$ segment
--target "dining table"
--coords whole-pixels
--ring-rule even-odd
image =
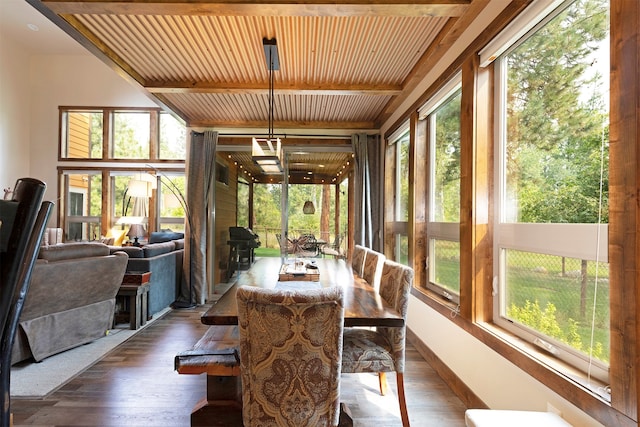
[[[318,289],[324,287],[341,286],[344,291],[344,327],[351,327],[404,327],[404,318],[379,295],[374,288],[361,278],[354,274],[350,265],[344,259],[314,259],[290,257],[261,257],[246,271],[241,272],[234,283],[201,317],[201,323],[211,326],[201,341],[207,346],[206,354],[224,358],[229,347],[238,347],[237,334],[238,314],[236,296],[238,288],[245,286],[287,290]],[[191,426],[209,426],[212,419],[220,420],[224,419],[224,426],[242,425],[241,381],[235,370],[231,372],[226,364],[233,363],[225,359],[220,361],[226,373],[210,373],[207,369],[207,387],[206,398],[197,404],[191,415]],[[341,418],[348,424],[352,421],[349,409],[343,402],[341,406]],[[213,344],[217,345],[215,349],[208,347]]]
[[[354,274],[351,267],[342,259],[316,259],[312,260],[299,258],[261,257],[246,271],[238,276],[237,280],[201,317],[201,323],[209,325],[238,325],[236,297],[237,289],[242,286],[252,286],[264,288],[299,290],[338,286],[342,287],[344,291],[344,327],[351,327],[361,326],[370,327],[378,326],[389,327],[404,327],[404,318],[378,294],[374,288],[361,278]],[[280,273],[283,264],[292,264],[297,261],[304,263],[309,272],[317,273],[312,276],[320,280],[310,280],[301,273],[298,281],[296,276],[281,280]]]

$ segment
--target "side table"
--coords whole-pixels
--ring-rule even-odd
[[[122,284],[119,289],[117,296],[128,300],[129,313],[128,314],[130,329],[134,330],[146,324],[148,317],[148,295],[150,284],[150,280],[151,272],[127,272],[124,276]]]

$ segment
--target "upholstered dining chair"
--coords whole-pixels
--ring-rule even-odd
[[[243,422],[245,427],[260,426],[338,426],[340,419],[340,386],[343,322],[343,289],[338,287],[299,291],[256,288],[244,286],[237,289],[238,318],[240,341],[240,360],[243,402]]]
[[[366,249],[366,253],[363,268],[362,278],[377,291],[379,291],[380,283],[384,261],[386,260],[386,257],[382,254],[376,251],[370,249]]]
[[[404,378],[406,326],[400,327],[379,327],[375,329],[355,328],[345,328],[343,344],[342,373],[363,373],[367,372],[378,373],[381,394],[387,394],[386,372],[396,372],[397,388],[400,411],[403,426],[410,426],[409,422],[404,389]],[[412,268],[406,266],[390,260],[385,260],[383,266],[379,292],[382,298],[399,312],[406,322],[409,294],[413,282],[414,272]]]
[[[352,268],[354,273],[361,277],[362,277],[366,253],[367,249],[363,246],[359,245],[355,245],[352,256]]]

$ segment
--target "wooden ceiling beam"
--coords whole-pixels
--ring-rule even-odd
[[[409,2],[405,0],[388,0],[372,2],[365,0],[313,0],[300,3],[296,0],[264,1],[229,0],[212,2],[204,0],[189,1],[185,0],[140,0],[136,1],[126,0],[111,1],[93,0],[49,0],[41,2],[57,14],[108,14],[125,15],[129,14],[142,15],[192,15],[196,16],[209,15],[250,16],[442,16],[461,16],[472,0],[420,0]]]
[[[278,83],[274,89],[278,94],[293,95],[361,95],[384,96],[394,96],[401,93],[403,88],[399,85],[351,84],[340,85],[334,84],[316,84]],[[217,83],[183,82],[145,82],[144,86],[147,91],[155,94],[168,93],[172,94],[179,93],[209,93],[232,94],[268,94],[269,86],[263,83],[242,84],[234,83]]]
[[[334,147],[351,147],[351,140],[343,138],[319,138],[312,136],[304,137],[296,136],[283,138],[282,145],[284,148],[291,147]],[[250,147],[252,142],[252,138],[248,136],[229,136],[224,134],[224,130],[219,134],[218,141],[218,146],[237,146]]]
[[[360,131],[372,131],[379,128],[372,122],[350,122],[340,121],[330,122],[310,121],[306,122],[288,121],[277,121],[275,135],[283,134],[283,130],[290,129],[334,129]],[[187,123],[188,126],[198,128],[261,128],[261,134],[268,126],[268,122],[264,121],[221,121],[195,120]]]
[[[431,45],[417,62],[403,83],[403,93],[399,96],[392,98],[385,107],[376,122],[380,125],[390,118],[393,113],[399,109],[401,105],[432,69],[434,64],[438,63],[455,43],[459,37],[468,27],[477,16],[490,2],[490,0],[478,0],[473,2],[472,6],[468,8],[465,14],[461,18],[450,19],[441,32]]]

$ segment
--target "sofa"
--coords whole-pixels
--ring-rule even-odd
[[[36,361],[40,361],[47,357],[92,341],[104,336],[112,326],[115,309],[116,296],[120,286],[127,266],[128,257],[124,252],[111,253],[109,246],[96,242],[82,242],[42,246],[32,273],[32,278],[21,315],[12,353],[12,364],[32,358]]]
[[[126,272],[151,272],[147,304],[149,314],[153,315],[167,307],[177,299],[183,278],[184,235],[180,233],[169,233],[155,232],[150,234],[149,243],[139,247],[134,246],[116,247],[110,247],[112,252],[123,251],[129,256]]]

